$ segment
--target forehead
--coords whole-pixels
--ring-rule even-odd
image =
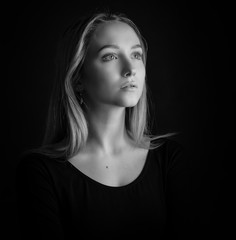
[[[93,35],[90,42],[90,47],[94,48],[99,47],[106,44],[115,44],[120,45],[124,44],[128,46],[131,45],[140,44],[140,42],[139,38],[133,28],[131,27],[127,24],[122,22],[116,21],[110,21],[112,22],[102,23],[102,24],[98,26]]]

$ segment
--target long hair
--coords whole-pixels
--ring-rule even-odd
[[[52,157],[62,157],[67,159],[77,154],[82,147],[86,145],[89,130],[85,115],[86,107],[80,103],[76,88],[81,78],[81,73],[91,37],[99,25],[106,22],[115,21],[123,22],[129,25],[136,33],[139,39],[144,52],[142,61],[146,67],[147,53],[148,47],[144,38],[136,25],[124,14],[101,13],[97,13],[90,17],[85,17],[75,22],[65,31],[59,44],[57,60],[57,69],[56,76],[49,106],[47,124],[43,143],[39,151]],[[160,141],[155,142],[152,140],[160,140],[174,134],[156,135],[152,135],[150,131],[150,112],[148,106],[148,96],[147,78],[145,80],[143,91],[139,100],[135,106],[126,108],[125,113],[125,125],[127,133],[136,146],[144,148],[152,149],[161,145]]]

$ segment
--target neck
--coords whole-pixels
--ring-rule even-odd
[[[96,109],[91,110],[91,109],[87,111],[87,118],[89,126],[89,134],[87,144],[88,148],[89,147],[98,154],[107,155],[115,155],[119,154],[123,151],[131,146],[131,142],[127,134],[125,126],[125,107],[116,107],[112,106],[112,108],[104,110],[100,110]]]

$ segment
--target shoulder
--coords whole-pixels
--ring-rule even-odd
[[[182,144],[175,140],[170,138],[163,138],[165,139],[161,139],[160,146],[154,149],[155,152],[163,154],[167,156],[168,157],[174,157],[175,155],[182,154],[184,151],[184,146]]]
[[[182,155],[184,152],[184,146],[179,142],[170,138],[168,139],[169,138],[165,139],[164,143],[163,144],[163,148],[165,149],[166,153],[168,156],[169,157],[174,158],[172,157],[177,157],[177,155]]]
[[[161,145],[153,150],[155,155],[155,157],[165,172],[169,172],[172,168],[173,169],[183,168],[186,164],[185,149],[183,145],[179,142],[173,139],[169,138],[166,138],[162,140]]]
[[[16,175],[17,179],[22,178],[29,178],[44,177],[48,177],[52,172],[54,168],[55,170],[60,163],[61,162],[57,159],[53,159],[45,155],[38,153],[27,153],[20,156],[19,161],[16,168]]]
[[[38,153],[25,153],[19,157],[19,161],[17,167],[17,171],[18,169],[33,168],[42,168],[46,165],[45,164],[47,165],[47,161],[48,163],[49,159],[48,157]]]

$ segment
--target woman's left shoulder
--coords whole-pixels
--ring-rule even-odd
[[[184,148],[183,144],[176,140],[171,138],[165,138],[161,140],[160,145],[156,150],[157,151],[161,152],[161,153],[169,156],[170,157],[174,155],[183,153],[184,149]]]
[[[159,147],[155,149],[157,159],[159,159],[160,165],[164,167],[167,171],[173,168],[181,167],[185,167],[183,166],[186,165],[185,149],[183,144],[176,140],[172,138],[166,138],[164,139],[163,139],[162,143]]]
[[[176,154],[183,154],[184,150],[184,145],[178,141],[170,138],[167,138],[164,143],[164,146],[168,154],[170,154],[172,156]]]

